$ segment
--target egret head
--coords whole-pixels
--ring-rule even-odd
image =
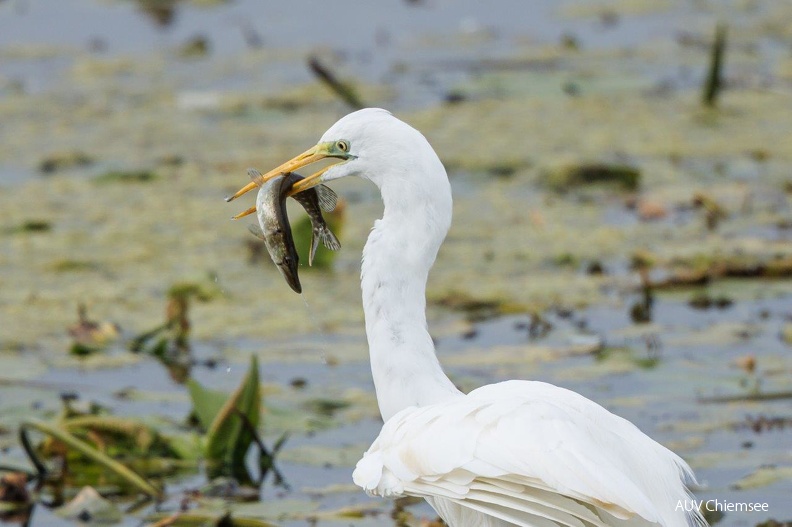
[[[446,184],[445,172],[438,158],[423,135],[385,110],[377,108],[369,108],[354,112],[342,118],[327,130],[315,146],[268,172],[260,178],[261,183],[282,173],[291,172],[324,159],[330,159],[334,162],[293,185],[290,196],[323,183],[348,176],[355,176],[370,180],[382,188],[386,181],[403,182],[411,175],[430,173],[440,171]],[[256,187],[255,183],[250,183],[228,199],[230,201]]]

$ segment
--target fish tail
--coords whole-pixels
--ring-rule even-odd
[[[324,246],[331,250],[336,251],[341,248],[341,244],[337,238],[327,225],[324,225],[321,230],[321,236]]]

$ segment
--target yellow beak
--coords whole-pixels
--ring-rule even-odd
[[[247,184],[234,194],[225,200],[229,202],[265,183],[276,176],[292,172],[326,158],[335,158],[339,161],[324,168],[296,183],[289,192],[290,196],[309,189],[321,183],[320,177],[331,167],[352,157],[344,152],[339,152],[335,147],[335,143],[319,143],[312,148],[264,174]],[[253,212],[255,208],[251,212],[245,211],[249,214]],[[242,217],[247,214],[237,216]]]

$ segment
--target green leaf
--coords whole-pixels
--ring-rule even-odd
[[[203,450],[201,439],[197,434],[191,433],[186,434],[168,435],[167,440],[168,444],[178,458],[184,460],[197,460],[201,458]]]
[[[217,414],[207,432],[207,457],[209,461],[222,462],[233,469],[244,467],[244,458],[253,440],[252,434],[240,415],[245,416],[251,427],[255,428],[259,425],[261,395],[258,371],[258,362],[256,356],[252,355],[249,370],[239,387],[231,394]]]
[[[193,411],[197,417],[201,427],[205,430],[209,429],[228,398],[228,394],[223,392],[203,387],[200,383],[193,379],[189,379],[186,384],[193,404]]]

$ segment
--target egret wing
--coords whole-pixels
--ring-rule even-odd
[[[655,524],[677,527],[706,524],[698,513],[686,513],[677,502],[691,499],[685,483],[693,481],[692,473],[683,460],[641,432],[636,426],[574,392],[541,382],[510,381],[484,387],[455,399],[419,408],[411,406],[389,419],[376,441],[358,464],[353,479],[369,493],[392,496],[401,494],[442,498],[517,525],[540,525],[546,522],[567,527],[644,526]]]

